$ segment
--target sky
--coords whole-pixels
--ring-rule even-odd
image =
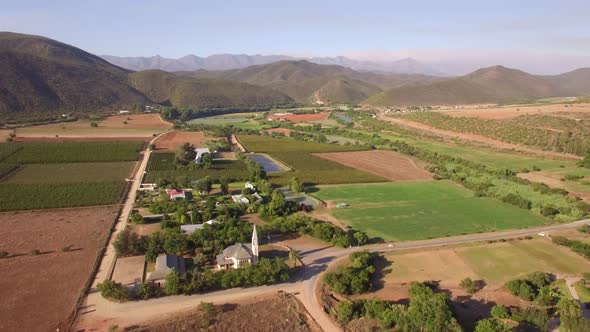
[[[590,66],[590,0],[519,0],[469,1],[437,0],[387,1],[309,0],[287,1],[278,0],[156,1],[145,0],[91,1],[69,0],[0,0],[0,30],[42,35],[82,48],[92,53],[122,56],[147,56],[158,55],[175,58],[190,54],[202,56],[221,53],[243,54],[283,54],[299,56],[333,56],[342,55],[363,59],[388,61],[409,57],[443,66],[450,66],[470,63],[474,65],[501,64],[527,66],[534,71],[548,73],[583,66]]]

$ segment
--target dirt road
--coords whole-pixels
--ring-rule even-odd
[[[581,157],[576,155],[543,150],[505,142],[479,135],[459,132],[455,132],[436,128],[428,125],[406,119],[390,117],[383,113],[378,113],[378,117],[382,120],[390,122],[401,126],[428,132],[439,136],[451,138],[457,138],[462,140],[475,142],[501,149],[512,149],[536,155],[579,160]]]

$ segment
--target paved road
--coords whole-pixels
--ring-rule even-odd
[[[519,230],[486,233],[426,240],[396,243],[392,246],[388,244],[382,244],[342,249],[333,247],[313,249],[292,247],[296,250],[301,250],[300,255],[305,266],[299,279],[276,285],[244,289],[233,289],[189,296],[174,296],[151,300],[121,303],[114,303],[103,299],[96,292],[89,295],[87,313],[81,313],[78,328],[84,328],[88,331],[105,329],[114,324],[125,326],[144,323],[147,321],[193,308],[203,301],[221,304],[231,302],[237,302],[249,299],[255,296],[262,296],[275,293],[280,290],[293,293],[299,298],[311,315],[324,331],[329,332],[341,330],[328,316],[323,310],[317,297],[317,289],[320,285],[321,276],[328,266],[345,257],[352,252],[364,250],[375,252],[382,252],[443,246],[474,242],[520,237],[545,232],[574,228],[590,223],[590,219],[567,224],[545,226]]]

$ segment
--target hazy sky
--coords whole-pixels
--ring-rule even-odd
[[[357,1],[331,0],[266,1],[250,0],[185,1],[109,0],[96,1],[64,0],[0,0],[0,30],[44,35],[79,47],[94,53],[127,56],[147,56],[157,54],[168,57],[178,57],[188,54],[207,55],[216,53],[283,54],[312,56],[343,55],[371,58],[381,57],[387,59],[408,55],[423,59],[441,59],[445,57],[499,55],[520,57],[524,55],[563,62],[572,61],[590,62],[590,0],[556,0],[466,1],[438,0],[386,1],[364,0]]]

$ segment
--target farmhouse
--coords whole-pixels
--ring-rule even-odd
[[[186,198],[186,192],[182,189],[166,189],[166,193],[167,193],[170,199],[175,200],[181,200]]]
[[[146,281],[151,282],[163,282],[170,271],[174,268],[180,274],[184,274],[185,270],[184,258],[174,255],[162,254],[157,257],[155,265],[155,270],[148,275]]]
[[[238,195],[233,195],[231,196],[233,201],[236,203],[241,204],[248,204],[250,203],[249,199],[244,196],[245,195],[240,194]]]
[[[209,154],[211,153],[209,149],[210,148],[196,148],[195,151],[196,154],[195,159],[195,163],[200,163],[204,154]]]
[[[256,189],[254,185],[250,182],[249,181],[245,183],[245,188],[248,189],[253,190],[255,191]]]
[[[216,257],[217,261],[217,269],[219,270],[231,268],[237,269],[247,264],[255,264],[258,259],[258,241],[256,229],[256,226],[254,225],[251,244],[237,243],[224,249],[222,253]]]
[[[202,229],[205,225],[205,224],[212,225],[219,224],[219,221],[212,219],[202,224],[195,224],[181,225],[180,227],[182,232],[183,232],[189,235],[193,233],[198,230]]]

